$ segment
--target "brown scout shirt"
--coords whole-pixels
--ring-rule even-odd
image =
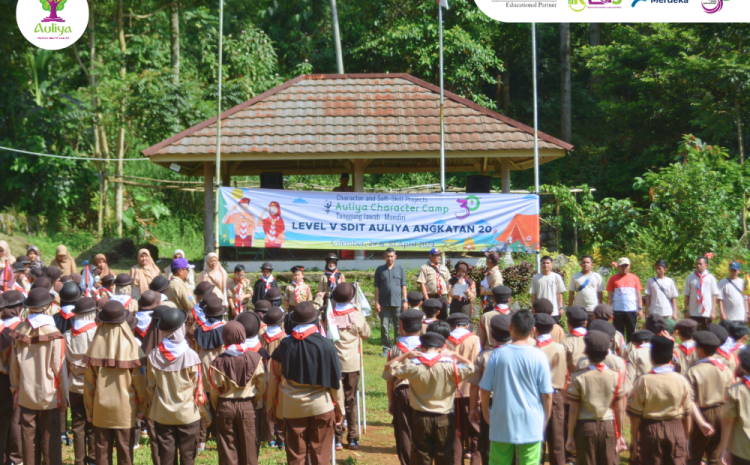
[[[359,311],[355,311],[349,314],[353,316],[352,326],[347,329],[339,329],[340,341],[333,342],[340,361],[342,373],[358,372],[360,369],[359,350],[360,344],[360,338],[366,339],[370,337],[371,330],[364,317]]]
[[[450,337],[446,341],[446,347],[447,349],[455,352],[469,360],[475,360],[481,351],[481,345],[477,336],[469,332],[461,342],[457,345],[454,343],[456,342],[452,332]],[[470,385],[467,379],[460,382],[458,388],[464,396],[468,397],[470,389]]]
[[[327,293],[328,289],[329,281],[325,274],[326,273],[323,273],[320,278],[318,286],[318,293]],[[345,282],[346,280],[342,272],[341,274],[341,282]]]
[[[690,384],[692,389],[692,399],[700,408],[705,409],[715,406],[724,402],[726,391],[733,382],[734,378],[732,373],[727,366],[722,365],[720,360],[717,362],[720,366],[716,366],[712,363],[708,362],[710,358],[698,362],[687,370],[686,377]]]
[[[147,393],[151,402],[148,418],[155,422],[165,425],[187,425],[200,419],[200,408],[196,402],[196,392],[204,387],[199,386],[198,373],[198,364],[178,371],[163,371],[154,367],[152,363],[148,360],[147,377]]]
[[[576,336],[570,333],[567,336],[561,343],[565,350],[566,354],[566,359],[567,369],[570,374],[574,373],[576,370],[576,363],[584,355],[585,349],[584,336]]]
[[[115,368],[89,366],[85,374],[84,401],[87,417],[92,418],[94,427],[113,429],[128,429],[136,427],[136,414],[147,415],[149,407],[149,398],[147,392],[145,367],[136,367],[131,370]]]
[[[677,356],[677,360],[676,364],[679,365],[679,372],[685,374],[687,373],[688,369],[698,361],[698,355],[695,342],[691,340],[689,340],[676,345],[674,350]],[[693,343],[685,346],[685,342]]]
[[[310,286],[303,282],[299,285],[300,289],[299,301],[296,300],[295,293],[295,288],[294,284],[290,284],[286,287],[283,299],[287,306],[288,312],[300,302],[305,301],[312,301],[312,292]]]
[[[565,339],[566,335],[564,331],[560,325],[554,324],[549,334],[552,335],[553,340],[557,343],[561,343]],[[536,330],[536,327],[532,332],[531,337],[535,338],[539,335]]]
[[[170,281],[169,287],[167,290],[166,294],[169,300],[175,304],[178,308],[186,312],[190,315],[193,308],[196,302],[186,283],[179,278],[173,277]]]
[[[627,412],[628,416],[650,420],[668,420],[681,418],[685,415],[689,415],[692,409],[691,388],[686,378],[678,373],[670,372],[656,374],[648,372],[635,380],[628,403]]]
[[[625,358],[628,372],[628,381],[633,384],[637,378],[645,373],[647,373],[652,370],[652,365],[650,357],[650,343],[645,343],[638,346],[634,346],[628,353],[626,360]]]
[[[616,331],[611,344],[611,349],[616,356],[624,357],[624,350],[626,346],[625,338],[624,338],[623,334],[618,331]]]
[[[625,394],[629,393],[632,388],[632,381],[628,379],[626,363],[621,357],[613,354],[608,354],[603,361],[609,369],[618,371],[623,379],[623,384],[620,390]],[[576,365],[576,371],[586,368],[590,365],[588,358],[585,355],[579,359]]]
[[[207,350],[202,348],[198,346],[196,351],[198,354],[201,361],[201,367],[202,373],[208,373],[210,366],[214,359],[224,352],[224,346],[220,346],[213,349]],[[204,387],[205,392],[211,392],[211,388],[210,383],[207,376],[202,376],[202,383]]]
[[[418,336],[405,336],[400,338],[398,343],[394,344],[391,348],[388,355],[388,361],[392,360],[405,353],[408,353],[408,348],[413,347],[416,351],[421,345],[421,343]],[[407,379],[396,378],[393,376],[388,368],[385,367],[381,376],[386,381],[394,380],[394,390],[402,386],[408,386],[409,383]]]
[[[577,420],[588,420],[605,421],[614,420],[613,401],[625,396],[622,387],[624,381],[618,371],[610,369],[605,364],[605,369],[600,372],[597,368],[591,369],[587,367],[577,371],[571,375],[570,383],[567,394],[568,400],[579,403],[580,407]]]
[[[270,357],[282,341],[286,336],[286,334],[283,330],[272,338],[268,336],[268,327],[266,327],[266,331],[264,331],[263,335],[258,337],[262,346]]]
[[[456,375],[459,382],[468,378],[475,372],[475,367],[461,364],[455,364],[456,369],[454,371],[454,363],[437,361],[431,368],[424,364],[416,364],[411,360],[406,360],[402,363],[397,363],[391,366],[391,372],[395,378],[409,379],[410,403],[413,409],[417,411],[439,414],[447,414],[454,411],[454,402],[456,394]]]
[[[28,342],[24,342],[20,337],[14,340],[12,352],[10,359],[10,387],[13,394],[18,396],[19,405],[28,409],[37,410],[50,410],[58,407],[58,390],[55,386],[55,380],[61,376],[61,369],[64,361],[63,352],[64,339],[55,326],[51,325],[42,326],[34,331],[29,323],[23,322],[16,327],[16,332],[25,337]],[[57,335],[55,339],[31,344],[30,334],[43,338]],[[65,396],[65,392],[59,394]]]
[[[422,321],[422,326],[419,333],[420,336],[425,334],[427,331],[427,327],[432,323],[436,321],[440,321],[436,318],[427,318]]]
[[[440,271],[440,275],[442,278],[442,288],[440,292],[438,292],[437,281],[437,272],[435,268],[438,264],[434,266],[429,262],[422,266],[417,279],[417,283],[421,284],[425,284],[429,296],[436,295],[447,296],[450,276],[449,270],[446,266],[441,264],[439,265]]]
[[[554,341],[554,339],[549,339],[551,340],[540,343],[537,340],[537,347],[544,352],[550,362],[551,372],[551,377],[552,385],[555,390],[562,390],[566,388],[567,374],[566,352],[564,346]]]
[[[488,272],[487,272],[485,276],[489,287],[486,288],[480,284],[481,289],[480,290],[481,295],[492,296],[491,289],[495,287],[503,284],[503,280],[501,272],[499,266],[495,266]]]
[[[218,397],[230,399],[245,399],[252,398],[255,406],[261,402],[263,396],[266,391],[266,375],[262,359],[258,364],[251,380],[246,386],[240,387],[226,375],[214,367],[211,367],[209,375],[212,385],[212,389],[217,391]]]
[[[745,460],[750,460],[750,388],[743,381],[734,384],[728,389],[723,414],[723,418],[735,420],[731,434],[731,443],[730,450],[731,454]]]
[[[479,328],[477,332],[480,342],[483,347],[485,346],[494,345],[494,340],[492,337],[490,324],[492,317],[501,314],[498,310],[491,310],[482,314],[480,318],[480,323]]]
[[[725,352],[721,349],[718,349],[714,357],[725,365],[726,365],[730,372],[734,381],[735,373],[736,375],[738,364],[739,366],[738,354],[730,352],[729,353]]]
[[[239,294],[243,294],[250,295],[250,297],[245,298],[241,303],[246,309],[250,307],[251,299],[253,292],[252,286],[249,280],[246,278],[241,281],[242,282],[237,282],[233,279],[229,279],[227,285],[227,292],[228,298],[236,307],[235,297],[238,292],[238,287],[240,287]]]

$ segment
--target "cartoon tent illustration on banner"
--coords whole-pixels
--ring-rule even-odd
[[[508,225],[496,239],[500,243],[505,243],[514,251],[527,248],[535,250],[539,249],[539,215],[530,215],[516,214],[512,219]]]

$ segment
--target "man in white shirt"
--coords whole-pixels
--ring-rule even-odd
[[[745,282],[739,275],[741,267],[740,262],[734,261],[729,264],[729,276],[721,280],[718,284],[719,290],[718,303],[721,319],[724,320],[738,321],[743,323],[747,322],[748,304],[747,299],[743,293],[745,289]]]
[[[559,325],[560,315],[559,311],[563,304],[563,297],[562,295],[565,290],[565,283],[560,275],[552,272],[552,260],[550,256],[546,256],[541,259],[541,273],[535,274],[532,278],[530,287],[531,299],[532,305],[537,298],[545,298],[549,300],[553,303],[553,310],[552,315]]]
[[[685,306],[689,311],[690,318],[698,322],[700,330],[707,330],[711,322],[715,316],[716,303],[716,299],[719,294],[718,284],[716,278],[707,271],[707,258],[702,256],[697,259],[695,265],[696,271],[687,277],[683,293],[685,297]]]
[[[569,293],[568,306],[578,305],[584,307],[588,314],[588,321],[593,320],[593,312],[595,307],[602,302],[604,286],[602,277],[599,273],[592,271],[593,263],[593,258],[589,255],[583,255],[580,262],[581,268],[581,272],[575,273],[571,278],[568,289]]]
[[[679,295],[676,285],[673,279],[666,276],[668,265],[664,259],[660,259],[655,264],[655,270],[656,276],[648,279],[645,288],[645,305],[649,315],[654,314],[659,314],[666,320],[667,330],[671,335],[674,331],[674,327],[678,318],[676,300]]]

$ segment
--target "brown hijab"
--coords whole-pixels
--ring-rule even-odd
[[[155,277],[161,274],[159,269],[154,262],[148,249],[139,249],[137,256],[139,263],[131,268],[130,274],[133,278],[133,286],[139,288],[141,294],[148,290],[149,290],[149,285]],[[140,265],[140,259],[144,254],[147,255],[147,261],[146,265]]]
[[[198,282],[202,282],[206,281],[210,282],[216,286],[213,291],[217,296],[221,297],[223,302],[225,299],[228,276],[227,271],[223,269],[216,253],[208,253],[206,260],[207,267],[199,274]],[[211,259],[216,258],[215,264]],[[214,263],[212,268],[211,263]]]
[[[257,367],[261,360],[261,354],[249,350],[240,355],[233,356],[225,352],[218,356],[211,364],[210,368],[220,372],[226,376],[235,384],[239,387],[245,387],[252,379]],[[245,327],[240,323],[236,321],[230,321],[224,327],[222,336],[225,347],[234,344],[241,344],[245,341],[246,335]]]
[[[119,323],[106,323],[100,322],[95,333],[83,362],[89,366],[128,369],[145,366],[145,355],[138,344],[126,320]]]
[[[56,254],[55,258],[51,261],[50,266],[56,266],[61,270],[63,275],[71,275],[72,273],[76,273],[76,267],[75,262],[73,258],[70,254],[66,246],[61,244],[56,248]],[[61,255],[64,258],[60,259]]]
[[[106,276],[111,273],[110,269],[109,269],[106,256],[103,254],[97,254],[94,258],[94,265],[101,271],[100,276],[102,277]]]

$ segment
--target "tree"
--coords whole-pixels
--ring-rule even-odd
[[[46,18],[42,19],[42,22],[64,22],[64,20],[57,16],[57,11],[62,11],[64,7],[67,0],[40,0],[45,11],[49,11],[50,15]]]

